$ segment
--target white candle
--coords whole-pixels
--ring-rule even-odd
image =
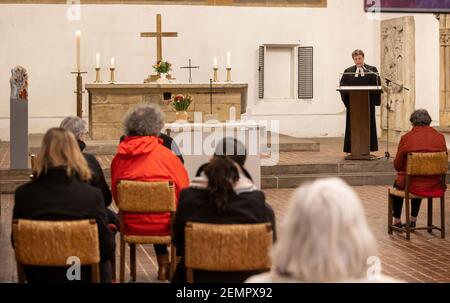
[[[76,56],[77,70],[80,71],[81,69],[80,58],[81,40],[81,32],[82,31],[78,30],[76,32]]]
[[[218,62],[217,58],[214,58],[213,62],[214,60],[214,68],[218,68]]]
[[[230,52],[227,52],[227,68],[231,68],[231,63],[229,62],[231,62],[230,58],[231,58]]]
[[[100,68],[100,56],[98,52],[96,54],[96,68]]]
[[[115,59],[113,56],[111,59],[111,66],[109,67],[114,68],[115,68]]]

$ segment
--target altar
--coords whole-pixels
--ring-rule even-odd
[[[245,167],[252,177],[257,188],[261,189],[261,144],[266,136],[266,127],[254,121],[243,122],[239,121],[228,121],[225,123],[216,123],[212,124],[206,123],[167,123],[164,128],[165,133],[172,137],[179,147],[185,161],[184,165],[188,172],[190,180],[194,177],[199,167],[210,160],[214,153],[217,143],[225,137],[231,137],[236,139],[245,144],[247,156]]]
[[[194,112],[200,112],[204,115],[209,114],[217,114],[220,121],[224,123],[229,117],[229,109],[235,106],[236,119],[240,119],[240,115],[245,112],[247,104],[247,98],[248,84],[235,82],[224,82],[202,83],[164,83],[153,82],[149,83],[98,83],[86,84],[85,87],[89,94],[88,108],[89,114],[89,129],[91,138],[96,140],[117,139],[122,135],[122,121],[125,114],[129,109],[140,103],[154,103],[159,105],[164,113],[166,122],[175,122],[175,111],[168,103],[176,94],[190,94],[194,100],[188,109],[189,121],[193,121]]]

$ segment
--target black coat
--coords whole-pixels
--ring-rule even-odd
[[[105,262],[113,256],[115,248],[115,241],[108,227],[106,210],[100,190],[74,177],[68,177],[64,167],[56,167],[48,170],[47,174],[42,175],[38,178],[18,187],[15,193],[15,202],[13,212],[13,219],[52,220],[68,220],[95,219],[98,226],[101,262]],[[25,271],[28,280],[41,281],[67,281],[66,276],[66,269],[62,268],[34,267],[27,267]],[[90,274],[88,268],[82,267],[82,279],[89,279]]]
[[[372,72],[377,73],[378,71],[376,67],[365,64],[364,68],[370,72],[365,72],[365,77],[355,77],[356,69],[356,65],[348,68],[343,72],[351,74],[344,74],[339,82],[341,86],[376,85],[381,86],[379,75],[369,73]],[[381,103],[381,93],[370,93],[370,151],[378,151],[376,120],[375,115],[375,106],[379,106]],[[344,104],[347,109],[344,147],[343,151],[347,153],[351,153],[351,119],[350,117],[351,113],[349,95],[350,94],[341,92],[341,98]]]
[[[100,189],[102,193],[104,201],[106,207],[109,207],[112,201],[112,194],[109,186],[106,181],[103,171],[98,161],[94,155],[87,153],[83,152],[86,146],[84,142],[78,140],[78,143],[92,173],[91,185]]]
[[[184,256],[184,241],[185,237],[184,230],[187,221],[220,224],[242,224],[271,222],[274,232],[274,240],[276,236],[275,227],[275,216],[273,210],[265,201],[265,196],[263,192],[258,190],[250,192],[242,193],[238,195],[234,194],[230,199],[226,211],[222,212],[217,209],[215,205],[210,199],[210,192],[206,189],[188,188],[181,191],[179,199],[179,203],[174,222],[172,239],[177,249],[177,255]],[[244,281],[249,277],[258,272],[209,272],[196,270],[194,273],[195,282],[232,282],[239,283]],[[186,276],[184,264],[184,259],[182,259],[173,278],[173,282],[185,282]]]

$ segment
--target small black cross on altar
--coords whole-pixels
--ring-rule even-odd
[[[191,70],[195,68],[200,68],[200,66],[192,66],[191,63],[191,59],[189,59],[189,66],[179,67],[182,69],[189,69],[189,83],[193,82],[192,81]]]

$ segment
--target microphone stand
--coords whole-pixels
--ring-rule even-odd
[[[390,92],[391,84],[393,84],[399,87],[408,91],[409,91],[409,89],[398,83],[386,77],[383,77],[379,76],[386,82],[387,90],[386,111],[386,119],[387,125],[386,123],[387,129],[386,128],[387,133],[386,146],[385,157],[388,161],[390,159],[389,146],[389,129],[390,131],[389,122],[389,113],[391,109],[392,100],[390,100]]]

